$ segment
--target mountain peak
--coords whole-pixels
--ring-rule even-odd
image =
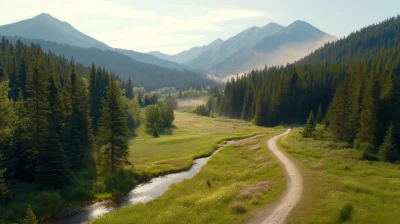
[[[52,16],[48,13],[42,13],[32,18],[33,19],[44,19],[51,20],[55,20],[59,21],[59,20]]]
[[[304,26],[315,27],[310,24],[302,20],[297,20],[295,21],[288,26],[288,27],[295,26],[299,26],[306,27]]]

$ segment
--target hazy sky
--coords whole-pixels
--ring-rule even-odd
[[[375,23],[400,13],[400,0],[249,0],[112,0],[29,0],[5,1],[0,4],[0,25],[6,24],[32,17],[43,12],[49,13],[60,20],[66,21],[79,30],[113,47],[132,49],[143,52],[158,50],[167,53],[175,53],[192,47],[206,44],[218,38],[226,39],[251,26],[261,26],[274,22],[286,26],[296,20],[304,20],[324,31],[338,37],[342,37],[364,26]]]

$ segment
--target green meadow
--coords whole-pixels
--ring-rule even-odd
[[[303,176],[304,186],[303,195],[300,201],[294,209],[289,215],[286,223],[376,223],[395,224],[399,223],[400,217],[400,166],[398,165],[380,162],[373,162],[360,160],[362,152],[352,148],[346,143],[340,143],[324,140],[305,139],[301,137],[300,129],[294,129],[290,134],[281,138],[279,142],[281,149],[285,151],[294,158]]]

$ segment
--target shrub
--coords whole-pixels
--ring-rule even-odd
[[[67,198],[72,201],[84,201],[93,199],[93,195],[91,191],[90,192],[90,187],[88,188],[83,187],[85,186],[79,185],[77,186],[72,187],[66,191],[64,192],[67,192],[66,195]]]
[[[344,223],[342,222],[350,221],[352,217],[353,208],[351,204],[347,203],[342,209],[340,213],[339,220],[338,218],[338,223]]]
[[[193,112],[198,115],[203,116],[210,116],[210,113],[208,109],[205,105],[198,105]]]
[[[124,169],[120,169],[114,174],[110,174],[106,176],[105,184],[108,191],[112,191],[114,193],[112,194],[117,194],[127,192],[131,190],[136,184],[135,175],[130,171]]]
[[[97,181],[93,184],[92,191],[95,193],[101,193],[105,192],[106,188],[106,186],[103,181]]]
[[[361,149],[361,140],[359,139],[355,139],[353,143],[353,147],[356,149]]]
[[[63,206],[63,201],[60,195],[55,192],[50,192],[42,191],[34,198],[33,205],[32,204],[33,209],[41,221],[42,220],[50,218],[60,212]]]

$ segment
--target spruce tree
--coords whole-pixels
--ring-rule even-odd
[[[130,98],[128,99],[133,99],[134,95],[133,90],[133,85],[130,77],[128,80],[128,82],[126,87],[126,91],[125,93],[126,97]]]
[[[101,74],[102,76],[101,70],[97,70],[97,72],[96,73],[96,68],[94,64],[93,63],[89,77],[89,96],[90,112],[90,116],[92,119],[92,126],[95,134],[96,132],[97,134],[98,124],[98,120],[101,116],[101,110],[103,105],[104,93],[106,91],[106,87],[105,84],[102,79]]]
[[[397,148],[394,137],[394,129],[392,124],[391,124],[388,129],[385,135],[384,140],[380,147],[379,148],[379,158],[381,161],[394,162],[400,159],[400,156],[398,151]]]
[[[113,173],[115,172],[117,168],[129,163],[127,159],[128,153],[129,155],[128,148],[129,129],[128,129],[124,107],[121,97],[121,92],[118,85],[115,75],[111,75],[110,80],[110,84],[107,90],[107,96],[104,102],[104,106],[102,110],[102,116],[99,121],[98,142],[104,149],[104,153],[106,156],[109,163],[110,168]]]
[[[313,112],[311,111],[309,116],[306,122],[306,125],[302,133],[303,137],[307,138],[312,136],[313,132],[315,131],[316,125],[316,124]]]
[[[42,182],[41,180],[42,186],[40,187],[45,188],[60,189],[68,182],[70,177],[68,169],[67,158],[62,148],[62,146],[54,124],[50,122],[49,131],[49,135],[46,142],[46,146],[43,158],[43,163]]]
[[[8,193],[8,190],[5,178],[5,174],[7,169],[6,168],[2,168],[4,167],[3,165],[4,157],[2,153],[0,151],[0,205],[6,197]]]
[[[35,179],[37,184],[40,185],[39,181],[41,180],[42,164],[43,153],[46,139],[48,134],[48,122],[50,111],[48,99],[48,78],[44,72],[43,68],[42,59],[38,59],[39,61],[34,62],[28,75],[27,87],[27,91],[29,95],[27,99],[27,104],[29,113],[29,117],[32,125],[31,130],[30,137],[32,144],[32,148],[29,152],[31,158],[36,158],[36,173]]]
[[[26,215],[23,223],[26,224],[38,224],[38,220],[37,220],[35,215],[30,205],[28,205],[28,207],[26,211]]]
[[[358,137],[364,142],[366,142],[373,146],[377,146],[376,138],[377,120],[378,98],[380,94],[379,89],[379,84],[375,77],[372,77],[368,85],[362,100],[362,106],[360,118],[360,127],[358,131]]]
[[[82,165],[82,161],[85,155],[85,151],[89,149],[92,140],[91,123],[89,112],[88,102],[86,98],[86,92],[84,87],[82,83],[81,77],[76,74],[74,62],[71,60],[71,69],[70,73],[66,87],[66,107],[68,110],[67,116],[68,122],[66,133],[66,139],[65,152],[69,160],[69,163],[72,169],[75,170],[80,169]]]

